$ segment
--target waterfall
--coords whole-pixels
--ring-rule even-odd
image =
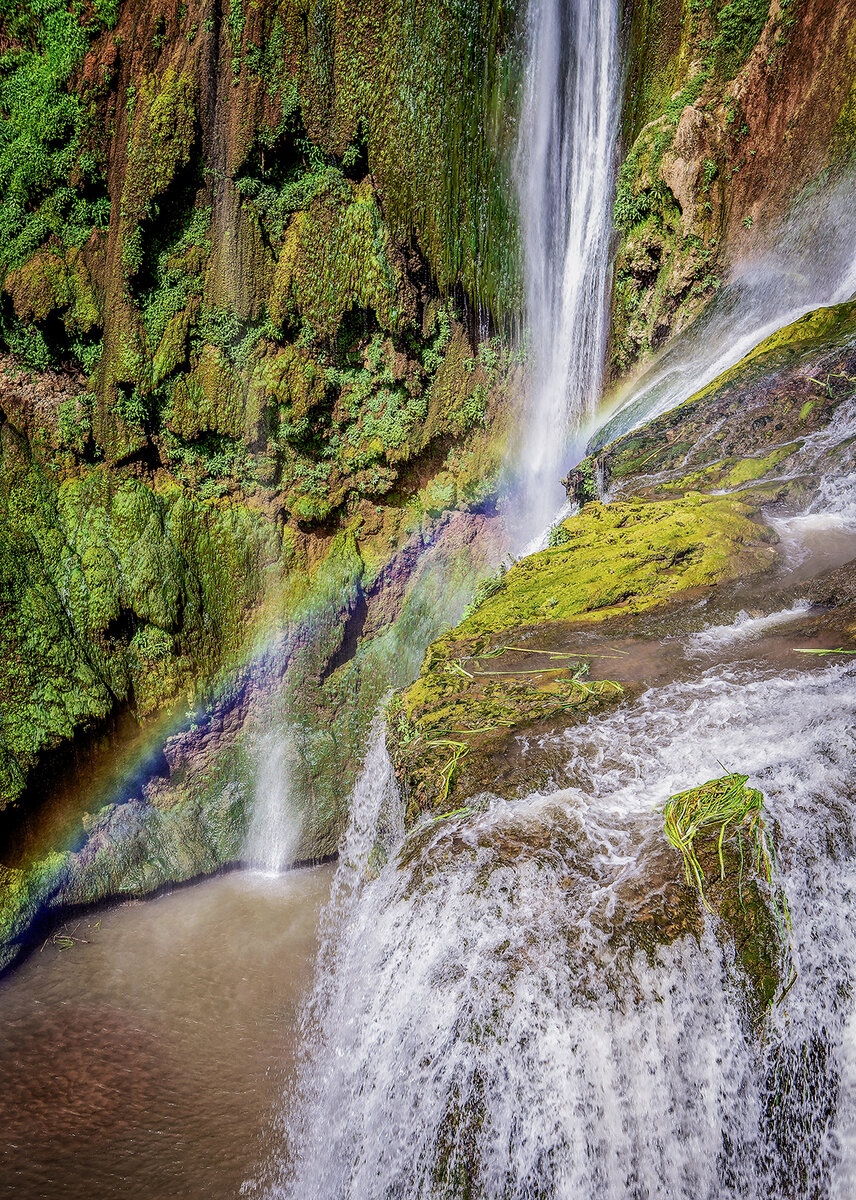
[[[424,819],[406,834],[381,720],[376,719],[340,856],[312,1000],[305,1013],[301,1075],[275,1117],[271,1156],[243,1192],[275,1200],[793,1200],[849,1200],[856,1171],[856,1032],[851,995],[856,981],[856,930],[848,917],[856,880],[856,825],[850,804],[856,721],[856,664],[789,670],[754,659],[717,664],[717,649],[739,650],[806,611],[795,597],[792,607],[682,637],[687,677],[646,691],[611,711],[519,748],[557,764],[553,788],[510,800],[487,796],[465,814]],[[606,333],[612,174],[620,75],[613,0],[537,0],[530,15],[529,66],[517,170],[527,267],[527,315],[532,348],[531,407],[520,453],[519,544],[543,531],[563,502],[559,475],[599,397]],[[681,867],[663,861],[662,811],[669,796],[726,770],[744,771],[765,796],[790,917],[795,982],[758,1027],[739,955],[710,918],[700,936],[642,937],[645,905]],[[822,502],[847,507],[836,492]]]
[[[728,283],[696,321],[670,341],[665,351],[623,392],[613,415],[595,437],[598,446],[674,408],[739,362],[765,339],[813,310],[847,301],[856,293],[856,209],[852,201],[854,182],[851,174],[815,187],[793,204],[785,219],[769,231],[764,250],[736,266]]]
[[[279,731],[268,733],[260,739],[257,757],[258,767],[253,808],[245,844],[244,858],[247,863],[270,873],[280,872],[293,863],[299,847],[300,835],[300,822],[290,795],[290,761],[295,749],[286,733]]]
[[[365,897],[388,855],[404,836],[403,809],[392,765],[386,749],[386,724],[382,705],[371,726],[366,755],[349,804],[349,822],[342,839],[330,899],[323,914],[315,986],[302,1020],[302,1068],[299,1081],[273,1118],[273,1154],[260,1166],[258,1178],[245,1182],[241,1195],[285,1196],[293,1193],[292,1160],[302,1163],[305,1175],[322,1177],[315,1157],[326,1130],[315,1125],[321,1096],[337,1076],[350,1017],[341,1011],[341,984],[354,974],[341,970],[346,957],[358,963],[364,945],[374,936],[363,921],[373,919],[373,907],[365,905]],[[306,1193],[332,1199],[336,1192],[321,1188]],[[386,950],[395,955],[393,943]]]
[[[287,1154],[279,1158],[264,1195],[291,1200],[363,1200],[367,1197],[597,1200],[785,1200],[847,1194],[849,1128],[836,1126],[836,1100],[856,1079],[849,996],[856,953],[848,899],[856,883],[853,815],[844,803],[856,741],[856,666],[774,674],[752,666],[717,669],[646,693],[638,702],[549,739],[566,758],[566,786],[514,802],[496,801],[478,818],[438,821],[417,855],[401,854],[360,889],[319,981],[313,1036]],[[738,763],[765,792],[778,836],[798,977],[785,1002],[772,1010],[763,1040],[745,1016],[736,961],[708,929],[700,944],[691,937],[647,950],[616,944],[616,913],[645,871],[638,848],[657,833],[666,796],[718,771],[717,761]],[[389,777],[378,756],[374,762],[375,794],[386,789]]]
[[[599,401],[608,326],[609,262],[615,148],[620,90],[617,0],[533,0],[529,17],[528,69],[516,168],[525,258],[527,321],[532,370],[526,427],[516,463],[521,475],[521,491],[516,500],[522,542],[543,531],[564,500],[560,479],[575,437]]]

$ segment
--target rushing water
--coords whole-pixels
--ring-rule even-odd
[[[599,400],[608,327],[609,259],[615,146],[620,88],[617,6],[615,0],[534,0],[529,14],[529,60],[517,170],[527,279],[527,319],[534,372],[524,440],[514,463],[522,481],[522,494],[515,503],[521,517],[523,542],[542,530],[564,501],[559,480],[581,422],[592,415]]]
[[[261,736],[257,749],[258,766],[253,809],[247,834],[244,857],[247,863],[272,873],[284,871],[294,860],[300,839],[300,821],[290,793],[290,762],[295,750],[284,731],[274,731]]]
[[[812,611],[797,583],[856,553],[851,419],[845,406],[829,429],[808,439],[793,470],[825,475],[808,511],[778,522],[794,594],[762,611],[735,607],[729,618],[653,643],[650,684],[635,701],[536,743],[520,738],[519,752],[552,764],[554,787],[512,800],[486,796],[482,812],[425,824],[406,835],[380,725],[376,726],[354,802],[311,1002],[305,1012],[303,1065],[272,1120],[272,1152],[245,1183],[245,1194],[273,1200],[656,1200],[846,1200],[856,1180],[856,935],[847,916],[856,881],[856,823],[853,819],[856,663],[797,660],[788,631],[808,629]],[[597,401],[603,358],[617,61],[616,13],[611,3],[543,0],[533,6],[519,174],[535,374],[528,431],[520,452],[524,540],[542,531],[562,501],[557,481],[577,427]],[[704,935],[640,948],[638,927],[648,903],[681,870],[664,846],[661,809],[668,796],[725,771],[744,771],[764,793],[792,924],[789,960],[796,980],[758,1028],[736,953],[708,920]],[[795,214],[776,251],[739,273],[706,320],[650,370],[611,432],[672,407],[787,321],[853,291],[852,237],[840,237],[852,209],[834,189]]]
[[[235,1195],[260,1152],[264,1117],[293,1069],[299,1008],[309,984],[315,955],[318,911],[328,895],[332,870],[324,866],[272,879],[236,872],[145,903],[133,902],[74,920],[0,984],[0,1196],[22,1200],[200,1200]]]
[[[310,1198],[435,1196],[653,1198],[826,1195],[838,1168],[835,1098],[848,1071],[849,990],[856,948],[847,917],[854,872],[852,816],[842,802],[852,781],[856,668],[839,667],[758,678],[757,669],[711,672],[699,681],[653,689],[637,705],[563,736],[569,786],[513,803],[496,802],[474,823],[444,822],[414,865],[393,865],[367,889],[336,942],[336,971],[318,984],[324,1036],[314,1047],[295,1171],[287,1168],[269,1195]],[[624,890],[640,872],[639,849],[659,826],[652,809],[675,790],[715,773],[720,759],[740,764],[764,790],[779,833],[799,977],[762,1041],[744,1018],[734,964],[710,934],[700,946],[689,938],[659,950],[652,962],[639,951],[618,962],[611,935]]]
[[[766,249],[736,266],[727,285],[698,320],[670,342],[666,349],[640,377],[627,386],[614,415],[595,438],[600,445],[670,410],[734,365],[770,335],[814,309],[847,301],[856,291],[856,207],[853,203],[853,178],[849,177],[819,184],[793,205],[785,220],[769,232]]]
[[[244,1191],[279,1200],[458,1197],[511,1200],[762,1200],[846,1200],[856,1173],[856,934],[848,915],[856,880],[856,663],[798,659],[786,630],[799,626],[799,645],[814,619],[809,602],[797,595],[786,608],[736,616],[668,639],[672,679],[654,683],[633,702],[563,732],[522,743],[524,753],[553,765],[554,788],[512,800],[489,798],[484,812],[429,824],[403,838],[394,782],[378,725],[358,784],[333,914],[305,1028],[306,1045],[300,1083],[288,1089],[275,1124],[277,1150]],[[717,939],[712,919],[704,936],[641,949],[638,933],[648,902],[681,867],[663,855],[662,807],[668,796],[725,770],[744,771],[764,793],[792,923],[790,958],[797,979],[758,1029],[746,1001],[746,984],[732,948]],[[385,852],[373,858],[373,820]]]

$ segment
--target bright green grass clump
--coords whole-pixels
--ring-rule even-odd
[[[759,790],[746,787],[748,776],[736,774],[730,774],[671,797],[665,807],[664,821],[666,837],[683,856],[687,884],[696,888],[706,907],[710,908],[705,895],[705,878],[696,850],[696,837],[717,835],[717,848],[721,880],[725,881],[725,863],[723,848],[727,832],[737,836],[741,868],[741,884],[744,858],[744,837],[756,873],[762,875],[772,888],[773,859],[762,816],[763,796]]]

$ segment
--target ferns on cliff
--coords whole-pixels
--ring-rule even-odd
[[[69,85],[88,48],[93,34],[116,19],[116,0],[102,0],[94,5],[94,19],[84,23],[84,8],[77,2],[67,5],[60,0],[19,0],[3,18],[2,31],[11,44],[0,60],[0,275],[26,259],[53,233],[67,246],[81,246],[94,227],[106,227],[110,208],[97,162],[82,146],[87,116],[83,100]],[[71,180],[74,174],[79,182],[73,187]]]

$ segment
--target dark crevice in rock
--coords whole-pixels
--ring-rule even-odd
[[[321,676],[322,683],[341,667],[354,658],[364,631],[369,612],[367,599],[361,591],[353,609],[345,620],[342,643],[338,650],[331,656],[323,670]]]

